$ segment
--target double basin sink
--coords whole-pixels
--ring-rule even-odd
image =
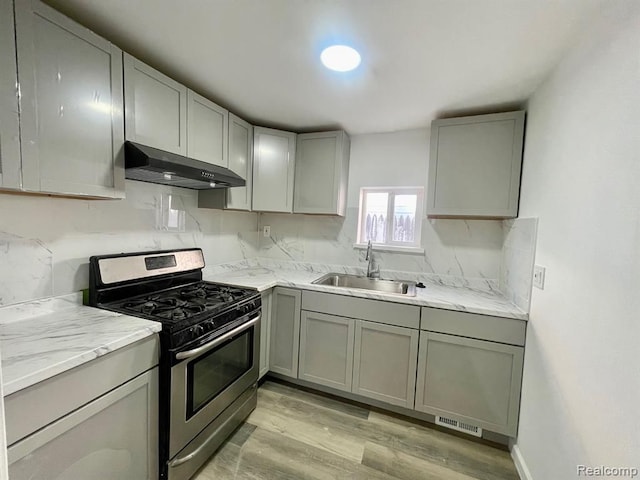
[[[360,289],[395,295],[406,296],[416,296],[416,282],[397,280],[390,280],[338,273],[329,273],[312,282],[314,284],[345,288],[350,289]]]

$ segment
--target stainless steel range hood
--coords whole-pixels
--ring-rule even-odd
[[[207,190],[247,185],[245,180],[227,168],[222,167],[136,143],[125,141],[125,177],[134,180],[200,190]]]

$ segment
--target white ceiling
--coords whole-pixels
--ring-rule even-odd
[[[434,117],[473,110],[481,111],[516,106],[527,99],[606,0],[109,0],[48,0],[49,4],[106,37],[125,50],[254,123],[300,131],[340,126],[352,134],[401,130],[426,126]],[[319,54],[324,45],[347,42],[361,51],[363,62],[357,71],[348,74],[331,72],[320,66]]]

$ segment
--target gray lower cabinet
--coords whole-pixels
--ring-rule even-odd
[[[156,334],[5,397],[5,415],[10,479],[59,480],[110,478],[158,479],[158,372],[159,342]]]
[[[262,292],[261,298],[262,304],[261,314],[260,345],[259,374],[259,378],[262,378],[269,370],[270,339],[271,331],[271,307],[272,291]]]
[[[354,336],[355,320],[348,318],[303,310],[301,314],[299,364],[299,374],[298,378],[344,391],[350,392],[352,384],[353,366]]]
[[[20,100],[21,158],[22,189],[27,191],[79,196],[114,198],[124,198],[124,161],[122,147],[124,139],[124,126],[122,114],[123,92],[122,67],[122,52],[111,43],[71,20],[38,0],[15,0],[15,15],[18,76],[21,91]],[[15,168],[7,171],[15,176]]]
[[[420,308],[416,306],[312,291],[303,291],[301,323],[299,379],[305,380],[390,404],[412,409],[414,405],[420,314]]]
[[[517,432],[520,392],[524,349],[522,347],[426,331],[421,331],[420,339],[415,409],[416,410],[465,422],[495,432],[515,437]]]
[[[412,329],[359,320],[355,324],[355,343],[352,392],[370,398],[411,409],[414,407],[414,401],[419,331]]]
[[[293,289],[278,287],[273,289],[272,298],[270,349],[270,370],[276,373],[294,378],[298,378],[298,360],[300,329],[301,299],[301,291]]]
[[[18,104],[17,85],[17,77],[13,4],[12,0],[0,0],[0,188],[7,189],[19,189],[21,185],[21,171]]]
[[[29,480],[113,478],[157,479],[158,471],[157,443],[158,371],[156,367],[77,410],[12,446],[8,450],[10,478],[14,480]]]

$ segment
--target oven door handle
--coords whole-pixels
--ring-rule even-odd
[[[260,320],[261,316],[259,313],[257,316],[236,328],[226,333],[206,344],[194,349],[182,352],[178,352],[176,355],[176,359],[181,360],[192,358],[201,354],[217,346],[232,337],[252,327]]]

